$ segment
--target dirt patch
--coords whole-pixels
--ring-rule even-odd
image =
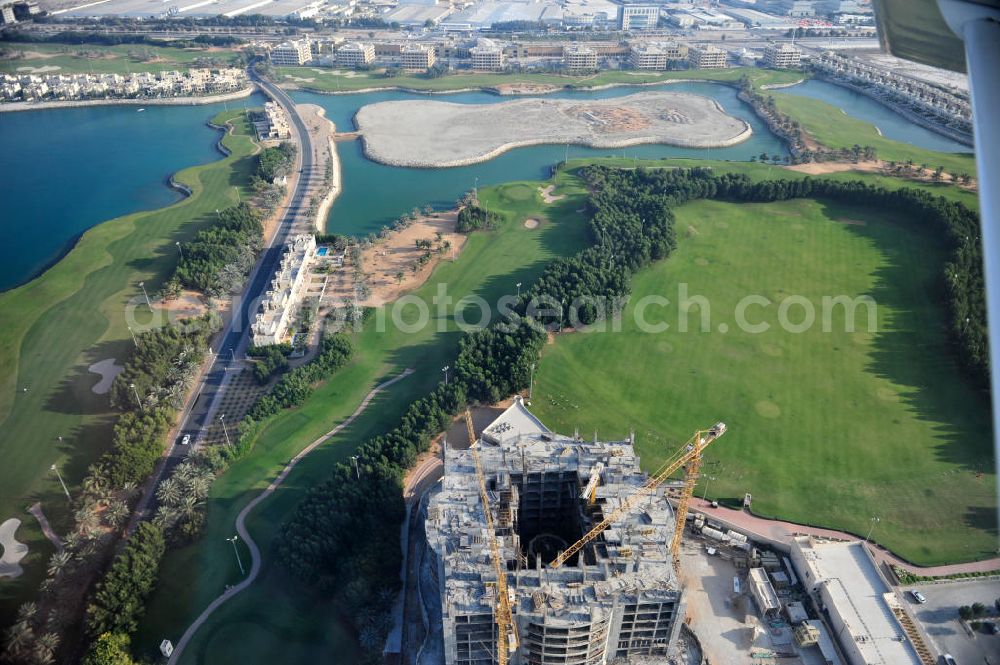
[[[799,164],[786,167],[791,170],[812,175],[820,175],[848,171],[878,172],[881,168],[881,161],[855,162],[815,162],[803,164]]]
[[[554,184],[538,189],[543,200],[547,204],[551,204],[566,197],[563,195],[554,195],[553,193],[555,188]]]
[[[538,94],[544,94],[560,89],[556,86],[545,84],[517,83],[506,83],[495,86],[494,89],[501,95]]]
[[[848,225],[861,226],[865,226],[866,222],[862,220],[858,220],[847,218],[839,218],[835,221]]]
[[[406,228],[389,234],[362,252],[361,262],[370,292],[368,297],[357,304],[364,306],[379,306],[393,301],[424,283],[430,276],[435,266],[442,260],[455,260],[465,242],[466,235],[456,232],[457,209],[419,218]],[[330,274],[323,292],[323,302],[338,306],[346,299],[353,300],[355,296],[353,267],[346,266]],[[430,260],[421,265],[419,259],[430,251]],[[417,241],[430,241],[431,248],[417,246]]]
[[[524,227],[528,229],[534,229],[538,228],[540,224],[539,220],[533,218],[529,218],[524,221]]]
[[[154,303],[154,306],[164,312],[168,313],[170,320],[175,321],[182,318],[195,318],[203,315],[208,312],[209,308],[207,299],[197,292],[190,290],[184,290],[178,297],[167,300],[161,300]]]

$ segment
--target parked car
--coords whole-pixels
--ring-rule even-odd
[[[911,594],[913,598],[916,602],[920,604],[924,604],[927,602],[927,598],[918,590],[911,590]]]
[[[181,445],[186,445],[190,444],[191,439],[191,435],[189,434],[184,434],[181,439],[180,442]]]
[[[944,665],[957,665],[955,659],[949,654],[943,654],[942,659]]]
[[[984,624],[984,628],[987,633],[993,635],[997,635],[1000,631],[1000,627],[994,622],[987,622]]]

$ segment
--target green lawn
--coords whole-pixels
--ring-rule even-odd
[[[190,186],[194,195],[166,208],[117,218],[90,229],[64,258],[37,279],[0,295],[0,457],[0,519],[16,516],[25,521],[17,536],[31,547],[23,578],[0,585],[0,625],[5,621],[16,602],[32,594],[43,573],[43,564],[52,551],[34,520],[24,512],[26,506],[39,499],[57,531],[63,532],[69,518],[65,499],[49,466],[58,464],[72,491],[87,469],[107,447],[114,418],[104,397],[90,391],[98,377],[86,370],[89,365],[107,357],[124,358],[131,344],[124,316],[125,304],[138,293],[137,282],[144,279],[150,294],[171,274],[177,256],[174,242],[187,239],[214,219],[216,209],[235,203],[234,185],[244,184],[251,171],[254,146],[239,110],[218,115],[216,123],[233,120],[239,132],[223,139],[233,154],[216,162],[180,171],[176,179]]]
[[[739,68],[715,70],[652,72],[626,71],[606,71],[588,75],[532,74],[457,73],[437,78],[427,78],[420,74],[409,73],[388,79],[379,72],[349,72],[313,67],[282,67],[277,70],[286,83],[294,83],[304,88],[325,92],[345,92],[363,89],[397,87],[430,91],[443,91],[470,88],[487,88],[503,84],[528,83],[573,88],[587,88],[615,84],[637,84],[676,80],[704,80],[736,82],[745,74],[751,77],[757,85],[789,83],[799,80],[806,76],[803,72],[766,70],[755,68]]]
[[[46,73],[109,73],[152,72],[187,68],[196,60],[204,58],[216,60],[227,64],[234,61],[237,51],[222,49],[192,48],[188,49],[133,45],[110,46],[20,43],[3,42],[0,46],[0,50],[23,54],[28,53],[25,57],[7,57],[0,59],[0,73],[35,73],[34,68],[45,68],[58,67],[58,70],[47,69]],[[136,56],[141,53],[154,55],[154,59],[148,60]]]
[[[714,478],[698,488],[698,494],[733,501],[752,491],[755,513],[864,533],[873,515],[881,518],[874,538],[903,557],[927,565],[989,557],[996,553],[996,501],[989,405],[986,397],[966,384],[947,345],[943,310],[936,300],[944,254],[939,240],[886,213],[808,200],[767,204],[731,204],[709,201],[689,203],[677,211],[679,248],[671,258],[643,271],[634,281],[634,292],[620,333],[562,335],[545,352],[535,377],[533,409],[550,428],[616,437],[635,429],[644,468],[653,469],[695,430],[724,419],[731,431],[708,451],[705,474]],[[843,307],[834,308],[831,332],[822,332],[822,297],[871,295],[877,302],[877,332],[867,332],[867,318],[861,308],[856,333],[845,332]],[[803,333],[784,332],[778,325],[778,303],[792,295],[806,297],[817,311],[816,326]],[[734,312],[740,298],[761,293],[775,304],[748,309],[750,322],[768,322],[772,329],[758,334],[738,330]],[[647,320],[671,325],[664,333],[641,332],[634,319],[636,301],[648,295],[664,295],[672,305],[647,309]],[[679,315],[682,283],[689,294],[707,297],[711,316],[708,331],[702,332],[698,308]],[[788,317],[799,322],[803,310],[796,305]],[[681,318],[687,318],[690,332],[679,332]]]
[[[830,148],[842,148],[856,145],[870,145],[876,148],[880,159],[904,162],[911,159],[916,164],[926,164],[931,170],[942,165],[946,172],[954,174],[966,173],[975,176],[975,162],[972,156],[959,153],[943,153],[920,148],[886,138],[879,134],[874,124],[850,117],[834,106],[822,101],[800,96],[774,92],[773,95],[778,108],[800,122],[805,130],[818,142]]]
[[[354,643],[337,625],[337,608],[288,578],[272,558],[271,543],[308,488],[324,480],[333,462],[345,459],[363,440],[393,427],[411,401],[427,393],[441,378],[441,368],[454,360],[460,335],[451,316],[451,306],[439,333],[433,305],[431,327],[407,334],[390,325],[386,332],[377,332],[374,319],[356,336],[357,352],[353,362],[320,388],[302,407],[282,414],[266,429],[250,457],[238,463],[215,483],[208,505],[208,527],[198,543],[169,553],[160,572],[161,583],[149,607],[148,615],[137,641],[145,653],[151,653],[165,636],[176,641],[208,602],[239,577],[232,551],[224,539],[232,535],[237,512],[268,483],[296,452],[346,418],[374,385],[410,366],[417,372],[378,397],[356,423],[302,461],[281,488],[252,514],[248,525],[264,552],[265,568],[259,581],[216,614],[197,635],[182,662],[213,663],[239,659],[243,663],[318,662],[339,653],[341,663],[357,662]],[[536,183],[516,183],[480,192],[490,209],[507,213],[507,222],[499,230],[471,235],[457,260],[439,265],[430,280],[414,294],[428,304],[441,284],[456,301],[467,295],[477,295],[494,304],[501,295],[514,293],[516,282],[531,283],[554,256],[573,254],[585,244],[583,219],[574,211],[582,205],[582,191],[546,209],[542,226],[530,231],[522,225],[527,213],[537,217],[541,206]],[[233,640],[248,625],[254,625],[253,639]]]

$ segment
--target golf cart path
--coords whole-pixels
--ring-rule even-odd
[[[236,585],[229,588],[213,600],[209,605],[187,629],[176,645],[167,665],[174,665],[178,662],[186,647],[201,626],[218,608],[252,584],[258,576],[262,567],[260,549],[246,528],[246,519],[253,509],[275,491],[285,480],[297,463],[319,446],[353,423],[364,411],[377,394],[397,382],[412,374],[415,370],[408,368],[397,376],[378,385],[369,392],[354,412],[345,420],[331,430],[314,441],[294,456],[273,481],[241,510],[236,519],[236,531],[246,544],[251,554],[251,569],[246,578]]]

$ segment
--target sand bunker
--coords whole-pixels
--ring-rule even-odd
[[[123,371],[124,367],[116,364],[114,358],[108,358],[93,364],[87,369],[91,372],[100,375],[101,379],[92,387],[92,391],[96,394],[103,395],[109,391],[116,376]]]
[[[538,219],[529,218],[524,221],[524,227],[528,229],[534,229],[538,228],[539,224],[540,224]]]
[[[555,185],[550,185],[543,188],[539,188],[540,195],[545,203],[550,204],[566,197],[563,195],[553,195]]]
[[[49,65],[36,67],[32,66],[21,66],[16,69],[17,72],[33,74],[39,74],[61,70],[61,66]]]
[[[0,555],[0,578],[17,578],[23,574],[23,568],[18,564],[28,553],[28,546],[15,540],[15,534],[22,521],[13,517],[0,524],[0,548],[2,548],[2,555]]]
[[[747,123],[724,112],[716,101],[699,95],[665,91],[655,91],[602,100],[527,99],[496,104],[479,105],[417,100],[382,102],[361,107],[356,116],[356,124],[364,142],[365,154],[372,160],[392,165],[410,167],[450,167],[485,161],[513,148],[535,144],[571,143],[599,148],[611,148],[654,143],[700,148],[734,145],[749,138],[752,131]]]

